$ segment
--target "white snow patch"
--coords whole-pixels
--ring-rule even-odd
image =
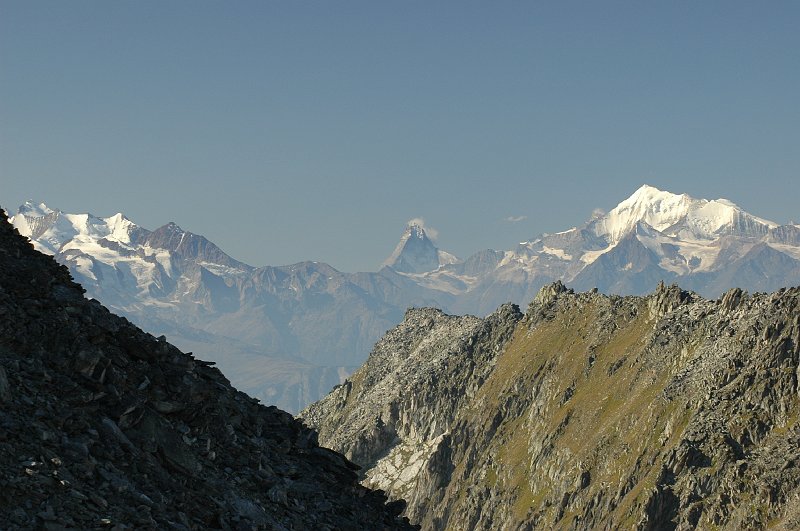
[[[419,285],[426,288],[456,295],[464,293],[477,283],[478,279],[477,277],[466,275],[458,275],[450,271],[446,271],[441,268],[431,272],[417,273],[396,272],[400,275],[411,279]]]
[[[562,235],[577,231],[577,227],[573,227],[565,231],[557,232],[556,231],[555,235]]]
[[[123,213],[118,213],[113,216],[104,219],[108,231],[107,234],[107,238],[121,243],[130,244],[130,230],[136,226],[131,221],[124,217]]]
[[[555,256],[563,260],[571,260],[573,259],[572,255],[568,254],[562,249],[553,248],[545,246],[543,248],[543,252],[547,254]]]
[[[439,263],[439,267],[447,265],[456,264],[461,262],[461,259],[454,255],[445,251],[438,249],[437,254]]]
[[[608,247],[603,249],[591,251],[587,251],[582,254],[579,260],[587,265],[592,263],[597,260],[597,258],[613,249],[617,245],[612,245]]]
[[[94,281],[98,281],[92,269],[92,263],[91,259],[85,256],[80,256],[76,257],[74,261],[76,270],[80,272],[84,276]]]

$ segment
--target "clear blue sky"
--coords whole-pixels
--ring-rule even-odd
[[[644,183],[705,198],[727,197],[753,213],[782,223],[800,217],[800,2],[593,2],[398,2],[22,1],[0,0],[0,204],[13,211],[28,197],[68,211],[110,215],[119,211],[151,230],[171,220],[214,241],[233,256],[255,265],[279,265],[307,259],[327,261],[341,270],[375,270],[393,248],[407,219],[420,216],[439,231],[439,245],[463,257],[482,248],[508,248],[541,232],[564,230],[587,219],[594,207],[609,209]],[[528,216],[513,224],[504,218]]]

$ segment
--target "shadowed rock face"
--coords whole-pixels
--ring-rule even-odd
[[[317,445],[315,433],[275,407],[266,408],[234,389],[217,369],[138,329],[123,318],[111,314],[96,301],[83,299],[83,290],[71,280],[68,270],[49,257],[36,252],[8,223],[5,213],[0,209],[0,519],[3,529],[129,527],[164,529],[411,529],[407,520],[398,516],[404,503],[386,503],[385,495],[358,485],[354,465],[340,455]]]
[[[406,514],[427,529],[741,529],[800,528],[800,287],[753,295],[734,288],[718,300],[706,300],[694,293],[660,284],[654,293],[643,297],[606,296],[595,292],[576,293],[557,282],[542,289],[522,317],[513,306],[505,306],[486,319],[450,316],[428,309],[409,311],[403,322],[377,344],[366,364],[332,394],[300,413],[309,424],[319,429],[321,442],[363,464],[362,481],[409,501]]]

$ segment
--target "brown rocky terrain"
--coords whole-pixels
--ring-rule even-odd
[[[654,293],[641,297],[606,296],[596,292],[576,293],[557,282],[542,289],[524,314],[509,304],[485,319],[449,316],[432,309],[409,309],[403,322],[377,344],[366,364],[328,396],[300,413],[307,423],[320,431],[320,441],[363,466],[362,481],[408,501],[407,516],[427,529],[800,529],[800,287],[753,295],[734,288],[715,301],[662,283]]]
[[[133,326],[93,300],[86,300],[66,268],[38,252],[8,224],[6,214],[0,209],[0,526],[4,529],[130,529],[413,529],[400,514],[403,502],[386,503],[385,495],[359,485],[354,465],[335,452],[319,447],[314,433],[286,413],[258,402],[233,388],[216,368]]]

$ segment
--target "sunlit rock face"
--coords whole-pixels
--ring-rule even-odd
[[[378,343],[366,363],[330,395],[300,413],[307,423],[319,430],[321,443],[341,452],[362,466],[361,481],[408,500],[407,515],[426,529],[722,529],[797,528],[800,524],[800,393],[800,287],[750,294],[737,288],[714,300],[663,283],[647,296],[608,296],[595,291],[577,293],[558,282],[543,287],[522,316],[515,306],[505,305],[485,319],[450,316],[433,309],[414,310]]]

